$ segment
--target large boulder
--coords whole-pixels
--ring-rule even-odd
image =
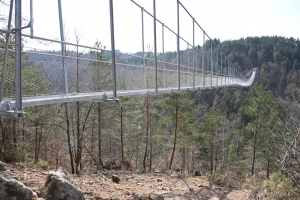
[[[149,200],[164,200],[164,197],[158,194],[150,193],[149,196]]]
[[[41,191],[39,196],[47,200],[63,200],[61,199],[68,200],[85,200],[85,198],[82,191],[78,188],[77,188],[71,183],[70,178],[67,171],[62,168],[60,168],[56,171],[50,171],[47,177],[46,181],[45,186]]]
[[[4,171],[5,172],[0,172],[0,200],[30,200],[35,199],[37,198],[37,194],[30,189],[31,188],[26,187],[23,183],[12,178],[10,176],[8,172]]]
[[[5,166],[7,165],[1,161],[0,162],[0,172],[5,171],[7,170]]]

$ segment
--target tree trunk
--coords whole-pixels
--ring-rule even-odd
[[[184,147],[186,146],[182,147],[182,165],[181,170],[183,173],[186,167],[186,147]]]
[[[215,180],[216,173],[218,162],[218,154],[220,149],[218,148],[219,146],[219,123],[217,126],[216,139],[217,137],[216,142],[215,148],[216,146],[215,151],[215,161],[214,170],[213,179],[213,183]]]
[[[43,129],[43,123],[40,128],[40,131],[38,137],[38,142],[37,155],[39,161],[40,155],[41,143],[42,139]]]
[[[123,164],[124,161],[124,149],[123,134],[123,109],[121,105],[120,109],[121,108],[120,123],[120,129],[121,143],[121,160]]]
[[[215,179],[216,173],[218,161],[218,149],[216,149],[215,152],[215,163],[214,168],[213,181],[214,183]],[[216,148],[218,145],[217,143]]]
[[[149,98],[145,97],[146,109],[146,119],[147,117],[146,126],[146,138],[145,143],[146,147],[145,145],[145,150],[143,162],[143,168],[142,172],[145,173],[146,171],[146,163],[148,148],[148,143],[149,127],[149,104],[148,99]]]
[[[91,155],[95,156],[94,155],[94,126],[95,122],[93,117],[91,131],[91,153],[90,151]],[[93,165],[94,163],[97,164],[97,170],[99,168],[98,163],[98,162],[96,159],[97,162],[93,161],[95,162],[92,161],[95,159],[92,159],[90,164]]]
[[[112,150],[112,148],[111,135],[110,136],[109,139],[110,137],[109,142],[110,140],[109,144],[110,158],[111,161],[113,157]]]
[[[138,168],[138,152],[139,154],[138,147],[139,146],[138,143],[139,145],[138,140],[139,142],[138,138],[139,136],[137,131],[137,137],[136,142],[137,140],[136,145],[136,168]]]
[[[5,135],[4,131],[3,122],[2,116],[0,116],[0,125],[1,135],[0,140],[1,138],[2,145],[0,145],[0,160],[3,160],[3,151],[4,153],[3,145],[5,141]]]
[[[14,119],[13,117],[13,138],[14,148],[18,147],[17,146],[17,133],[16,122],[17,122],[15,117]]]
[[[251,173],[253,177],[254,174],[255,161],[256,151],[256,146],[257,138],[258,122],[258,116],[256,116],[256,129],[254,133],[254,138],[253,151],[252,166]]]
[[[172,165],[175,153],[176,148],[177,138],[178,122],[178,97],[176,96],[175,114],[175,122],[174,137],[174,141],[173,146],[172,153],[170,161],[169,168],[170,170],[172,167]]]
[[[191,170],[193,173],[195,168],[194,165],[195,167],[195,162],[194,153],[195,155],[194,150],[194,141],[192,141],[191,157],[192,161],[191,166]]]
[[[232,149],[234,147],[232,147],[234,143],[235,139],[235,137],[233,137],[232,142],[229,147],[228,157],[227,164],[227,168],[226,170],[228,173],[229,169],[230,160]]]
[[[223,176],[225,161],[225,117],[223,117],[222,132],[222,144],[221,157],[222,161],[221,162],[221,173]],[[230,152],[228,156],[229,158],[230,156]]]
[[[267,179],[269,179],[270,167],[270,158],[268,155],[267,164],[267,175],[266,173]]]
[[[38,120],[36,120],[35,125],[36,126],[35,129],[35,162],[33,163],[38,163],[39,158],[38,155]]]
[[[149,134],[149,141],[150,145],[149,160],[149,169],[151,172],[152,168],[152,151],[153,153],[152,148],[153,147],[152,140],[152,135],[151,122],[151,118],[150,120],[149,124],[150,122],[149,129],[150,127],[149,131],[150,129]]]
[[[210,152],[210,171],[212,175],[213,173],[213,161],[214,157],[213,159],[214,152],[213,143],[214,139],[214,135],[212,131],[211,135],[212,133],[211,137]]]
[[[22,141],[24,141],[25,137],[25,129],[24,120],[22,120]]]
[[[76,127],[77,131],[77,135],[76,133],[77,141],[77,150],[75,160],[75,166],[76,174],[79,175],[80,169],[80,165],[82,153],[82,136],[80,128],[80,107],[79,102],[76,102],[76,106],[77,110],[76,115],[77,113],[76,119],[77,117],[76,123],[77,129]]]
[[[97,168],[99,169],[101,164],[101,166],[103,165],[102,158],[102,153],[101,149],[102,151],[101,136],[101,105],[99,101],[98,104],[98,163]]]
[[[68,147],[69,151],[70,161],[72,174],[76,173],[75,172],[73,158],[73,154],[71,144],[70,129],[70,123],[68,113],[68,105],[67,103],[63,104],[65,105],[66,115],[66,119],[67,131],[66,129],[67,135]]]
[[[80,128],[80,106],[79,102],[76,102],[76,120],[77,140],[77,151],[75,157],[75,166],[76,174],[79,175],[80,169],[81,160],[82,154],[82,134]],[[79,54],[79,49],[77,45],[76,48],[76,58],[77,56],[76,63],[76,92],[79,93],[79,59],[80,55]],[[78,33],[75,32],[76,36],[76,43],[78,44],[80,39]]]

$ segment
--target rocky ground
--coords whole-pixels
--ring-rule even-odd
[[[170,172],[164,173],[160,172],[154,173],[134,173],[129,171],[115,170],[104,170],[96,174],[85,174],[80,176],[70,175],[71,182],[77,187],[82,190],[86,199],[96,199],[100,200],[105,199],[109,200],[144,199],[165,199],[169,200],[192,199],[206,199],[215,200],[219,199],[230,200],[239,200],[248,199],[248,192],[234,187],[230,187],[211,185],[205,176],[196,176],[182,177],[180,178],[176,172]],[[16,165],[12,165],[4,164],[5,168],[13,178],[22,182],[28,187],[29,187],[39,195],[40,188],[44,187],[48,172],[49,171],[26,168],[18,164]]]

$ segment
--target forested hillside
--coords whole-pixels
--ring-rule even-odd
[[[158,97],[153,96],[122,98],[121,101],[124,108],[110,102],[82,102],[26,108],[26,117],[21,119],[0,116],[0,160],[7,162],[20,162],[37,167],[48,168],[55,168],[62,166],[72,173],[78,174],[88,172],[95,173],[102,168],[129,169],[144,172],[157,170],[164,171],[170,169],[175,169],[184,172],[192,173],[197,170],[211,177],[212,182],[220,182],[224,184],[230,184],[234,177],[244,178],[250,175],[258,175],[264,179],[276,178],[287,181],[288,187],[298,186],[300,179],[300,131],[300,111],[299,107],[300,99],[300,43],[298,39],[273,36],[275,37],[249,37],[245,39],[221,42],[217,40],[213,40],[229,58],[235,67],[244,74],[249,73],[251,69],[258,68],[258,74],[254,86],[247,88],[234,87],[166,94]],[[265,182],[265,188],[278,187],[269,182]],[[170,61],[176,54],[169,51]]]

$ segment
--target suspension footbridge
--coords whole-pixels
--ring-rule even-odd
[[[20,117],[24,116],[24,107],[61,103],[84,101],[93,101],[112,100],[117,101],[118,97],[167,93],[181,91],[236,86],[247,87],[253,84],[257,69],[253,69],[251,77],[245,78],[239,72],[238,64],[234,63],[220,50],[219,45],[214,42],[179,0],[172,2],[177,4],[176,18],[177,30],[173,30],[156,17],[156,2],[153,0],[153,9],[151,13],[133,0],[126,2],[140,13],[134,17],[139,19],[138,30],[140,49],[135,53],[126,53],[116,49],[116,28],[115,19],[119,14],[114,12],[114,7],[118,5],[118,1],[108,0],[107,10],[109,14],[104,20],[109,21],[110,41],[104,41],[111,44],[108,50],[99,42],[92,46],[81,44],[79,40],[73,43],[66,40],[63,19],[64,14],[61,0],[57,0],[58,23],[60,39],[55,39],[34,34],[35,27],[33,17],[35,9],[33,0],[30,0],[30,17],[28,25],[22,26],[22,0],[10,0],[6,29],[0,29],[0,33],[4,36],[2,40],[4,45],[0,49],[0,54],[3,59],[3,66],[1,70],[0,114],[9,116]],[[189,40],[180,35],[181,23],[181,15],[188,15],[193,26],[188,32],[193,36]],[[55,50],[36,50],[31,47],[41,43],[51,44]],[[145,49],[145,39],[149,31],[153,43],[152,48]],[[167,42],[172,37],[175,49],[165,51]],[[15,42],[12,48],[11,41]],[[15,24],[13,28],[12,24],[13,20]]]

